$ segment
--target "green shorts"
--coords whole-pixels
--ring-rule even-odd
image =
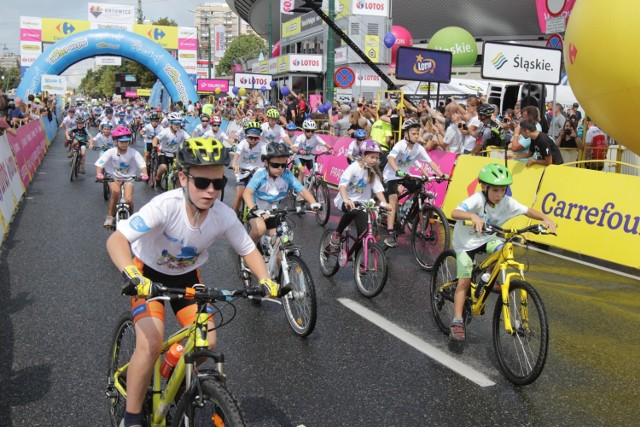
[[[474,265],[474,261],[473,260],[476,254],[483,253],[487,253],[492,254],[501,248],[504,242],[497,238],[495,238],[478,248],[468,251],[464,251],[456,252],[456,259],[457,273],[456,277],[459,279],[464,278],[471,278]]]

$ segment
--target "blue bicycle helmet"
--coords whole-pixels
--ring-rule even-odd
[[[289,131],[295,131],[297,130],[297,126],[293,123],[288,123],[286,126],[286,130]]]
[[[366,139],[367,137],[366,131],[362,129],[357,129],[356,131],[355,129],[353,136],[357,139]]]

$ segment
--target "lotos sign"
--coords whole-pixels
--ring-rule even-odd
[[[234,80],[234,86],[239,88],[254,89],[260,89],[261,86],[269,87],[272,80],[272,76],[268,74],[239,73],[235,73]]]
[[[389,0],[352,0],[351,10],[353,14],[361,15],[380,16],[389,16],[390,9],[389,8]]]
[[[322,55],[306,55],[293,54],[289,55],[290,61],[289,71],[300,71],[319,72],[323,71],[323,66]]]
[[[562,67],[562,50],[557,49],[536,47],[525,45],[517,45],[509,43],[484,42],[483,59],[481,73],[482,79],[489,79],[551,84],[556,85],[560,83]]]

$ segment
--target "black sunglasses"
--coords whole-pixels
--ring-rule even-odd
[[[194,185],[197,189],[204,190],[208,189],[212,183],[214,190],[222,190],[225,186],[227,182],[227,177],[212,179],[192,176],[191,174],[186,174],[189,178],[193,179]]]
[[[218,127],[221,125],[217,124],[213,124],[210,126],[214,127]]]
[[[202,120],[202,123],[209,123],[209,120]]]
[[[256,137],[248,136],[245,138],[248,140],[252,140],[256,141],[260,139],[260,137]]]
[[[269,162],[269,166],[273,168],[279,168],[284,169],[287,167],[287,163],[281,163]]]

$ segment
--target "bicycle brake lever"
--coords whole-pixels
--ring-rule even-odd
[[[147,299],[146,302],[146,304],[153,301],[160,300],[170,301],[171,299],[171,297],[164,295],[163,296],[159,296]]]

